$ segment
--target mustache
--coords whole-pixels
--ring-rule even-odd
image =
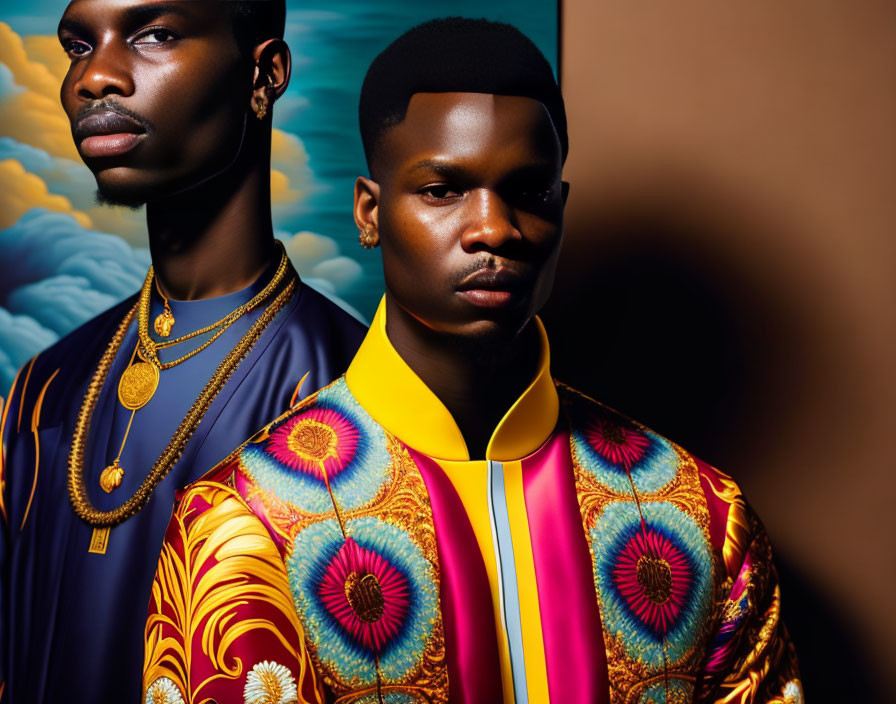
[[[110,127],[123,128],[123,131],[135,131],[134,126],[145,132],[149,132],[154,128],[148,119],[111,99],[103,99],[86,105],[79,110],[73,123],[73,135],[76,141],[96,133],[96,127],[107,122]]]

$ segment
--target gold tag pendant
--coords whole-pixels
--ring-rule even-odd
[[[128,367],[121,376],[118,387],[118,398],[122,405],[129,410],[137,410],[143,407],[152,398],[159,384],[159,370],[155,365],[149,362],[138,362]]]
[[[111,528],[107,526],[94,528],[92,534],[88,552],[98,554],[105,554],[108,544],[110,529]]]

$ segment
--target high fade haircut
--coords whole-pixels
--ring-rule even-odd
[[[481,19],[449,17],[428,21],[409,30],[396,39],[374,59],[363,81],[359,105],[360,130],[368,168],[372,173],[378,145],[387,129],[404,121],[410,99],[416,92],[465,92],[528,97],[540,101],[547,110],[558,135],[564,163],[568,152],[567,124],[563,98],[549,63],[532,41],[512,25]]]
[[[240,52],[246,55],[259,43],[272,38],[282,39],[284,35],[286,11],[286,0],[224,0],[230,14],[234,33]]]

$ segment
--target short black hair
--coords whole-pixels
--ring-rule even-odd
[[[241,54],[247,54],[259,43],[272,38],[282,39],[284,35],[286,11],[286,0],[225,0],[227,8],[230,13],[234,34]]]
[[[557,132],[564,162],[568,152],[567,122],[562,95],[549,63],[532,41],[512,25],[481,19],[449,17],[428,21],[409,30],[395,40],[375,58],[367,72],[362,86],[359,107],[360,130],[368,166],[371,170],[377,146],[384,132],[404,119],[412,95],[421,92],[467,92],[532,97],[545,106]]]

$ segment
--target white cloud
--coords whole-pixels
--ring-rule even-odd
[[[0,396],[9,390],[16,371],[35,354],[53,343],[59,337],[56,333],[40,325],[36,320],[26,315],[14,315],[0,305]]]
[[[149,264],[149,250],[133,248],[119,236],[97,232],[82,226],[70,215],[36,208],[27,212],[12,226],[0,231],[0,370],[0,388],[8,388],[16,369],[28,359],[68,332],[139,289]]]
[[[278,233],[278,238],[282,241],[291,260],[299,273],[304,278],[315,279],[325,283],[334,294],[345,295],[361,277],[362,271],[361,266],[353,260],[340,254],[339,247],[335,240],[327,236],[307,231],[301,231],[291,236],[285,233]]]

